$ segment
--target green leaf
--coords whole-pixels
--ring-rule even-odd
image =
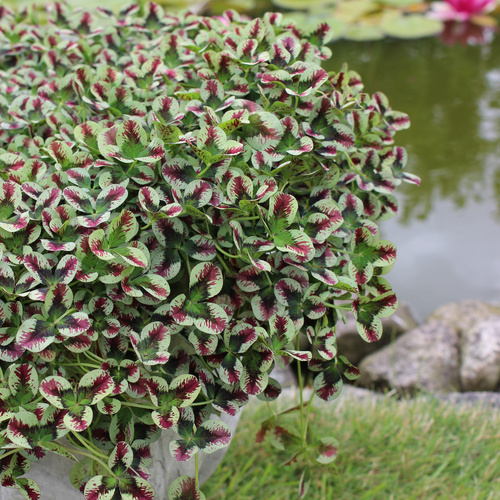
[[[123,210],[120,215],[111,221],[109,227],[109,233],[108,242],[110,249],[124,244],[128,242],[137,234],[139,227],[134,214],[128,210]]]

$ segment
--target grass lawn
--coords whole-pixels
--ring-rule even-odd
[[[430,499],[461,500],[489,500],[500,499],[500,410],[455,406],[429,398],[422,397],[411,400],[397,400],[389,397],[378,400],[358,400],[342,395],[337,401],[326,405],[316,401],[311,414],[311,428],[316,435],[336,437],[340,444],[337,459],[330,468],[315,467],[306,497],[313,500]],[[301,469],[294,465],[280,466],[288,457],[267,442],[255,443],[255,436],[261,422],[270,415],[266,405],[257,402],[249,405],[244,411],[235,437],[221,466],[202,488],[208,500],[284,500],[298,498],[298,485]],[[298,413],[287,417],[288,422],[300,429]],[[273,403],[273,409],[284,409],[284,404]]]

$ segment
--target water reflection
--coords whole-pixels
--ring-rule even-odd
[[[394,41],[373,42],[369,44],[351,44],[340,42],[333,45],[334,59],[331,65],[332,70],[345,60],[362,75],[367,92],[381,90],[389,96],[392,107],[409,113],[412,123],[410,130],[398,133],[398,143],[406,147],[409,154],[409,170],[422,177],[422,187],[417,190],[405,186],[400,193],[404,204],[400,220],[407,223],[416,218],[426,218],[440,199],[451,199],[456,207],[461,207],[473,200],[487,199],[498,206],[497,211],[500,215],[500,197],[491,182],[499,166],[495,158],[500,151],[500,36],[490,46],[443,46],[436,38],[408,42]]]
[[[398,245],[398,260],[389,278],[401,300],[410,303],[422,319],[442,303],[463,299],[500,300],[500,254],[497,247],[500,242],[500,36],[489,45],[481,46],[458,45],[446,46],[438,39],[428,39],[408,42],[388,41],[354,45],[340,42],[333,45],[334,58],[332,70],[345,60],[360,73],[369,94],[379,89],[387,94],[393,108],[407,112],[413,122],[410,130],[398,133],[397,142],[407,148],[409,155],[408,170],[421,176],[422,187],[404,186],[399,194],[400,214],[397,218],[386,222],[382,228],[383,235]]]

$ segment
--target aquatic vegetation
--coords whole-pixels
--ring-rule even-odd
[[[453,20],[460,21],[468,21],[475,16],[485,14],[491,11],[497,3],[497,0],[446,0],[443,2],[434,2],[432,5],[432,12],[433,16],[439,19],[447,21]]]

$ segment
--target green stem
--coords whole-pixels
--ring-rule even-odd
[[[217,258],[224,268],[227,274],[230,274],[230,271],[228,267],[224,261],[224,260],[221,255],[217,254]]]
[[[19,449],[14,449],[10,451],[1,455],[0,458],[2,460],[3,460],[7,457],[16,453],[20,451]]]
[[[307,428],[304,421],[304,411],[303,404],[304,406],[303,395],[303,383],[301,365],[302,364],[300,361],[297,363],[299,390],[300,417],[300,422],[302,439],[303,447],[306,448],[306,436]],[[300,340],[298,335],[297,338],[297,350],[300,350]]]
[[[64,318],[70,314],[77,311],[77,309],[76,308],[72,308],[70,309],[69,309],[61,316],[57,319],[57,323],[58,323]]]
[[[69,453],[74,453],[89,458],[94,462],[96,462],[102,465],[114,479],[119,477],[109,468],[108,464],[93,455],[90,454],[82,451],[71,449],[67,451],[71,452]]]
[[[195,455],[195,485],[198,490],[199,487],[199,453],[198,451]]]
[[[140,408],[145,409],[154,410],[158,410],[159,407],[153,405],[145,404],[133,403],[121,401],[121,404],[124,406]]]
[[[100,363],[101,364],[105,361],[98,356],[90,351],[84,351],[83,354],[87,357],[92,359],[95,361]]]
[[[59,365],[62,366],[71,367],[69,366],[85,367],[83,366],[89,367],[95,369],[99,369],[100,367],[100,365],[96,365],[87,363],[63,363]]]
[[[213,398],[212,400],[205,401],[194,403],[192,403],[188,406],[200,406],[208,404],[211,404],[213,402]]]
[[[311,397],[308,402],[307,407],[307,409],[305,421],[305,426],[303,436],[303,442],[306,443],[307,439],[307,434],[308,426],[310,418],[310,414],[312,407],[312,402],[314,397],[314,393],[312,393]]]
[[[340,305],[332,304],[324,302],[323,305],[325,305],[327,307],[345,311],[350,311],[350,309],[351,309],[349,305]]]
[[[81,437],[77,432],[73,431],[71,433],[73,437],[75,437],[81,444],[83,446],[89,451],[91,452],[93,456],[97,455],[107,459],[109,457],[103,453],[94,445],[90,442]],[[73,441],[69,435],[68,438],[76,447],[76,445]]]
[[[230,220],[237,221],[247,221],[258,220],[261,218],[258,216],[250,216],[246,217],[237,217]]]
[[[214,241],[214,243],[218,251],[228,257],[233,258],[242,258],[242,256],[240,255],[234,255],[230,254],[224,250],[217,244],[218,243]]]

